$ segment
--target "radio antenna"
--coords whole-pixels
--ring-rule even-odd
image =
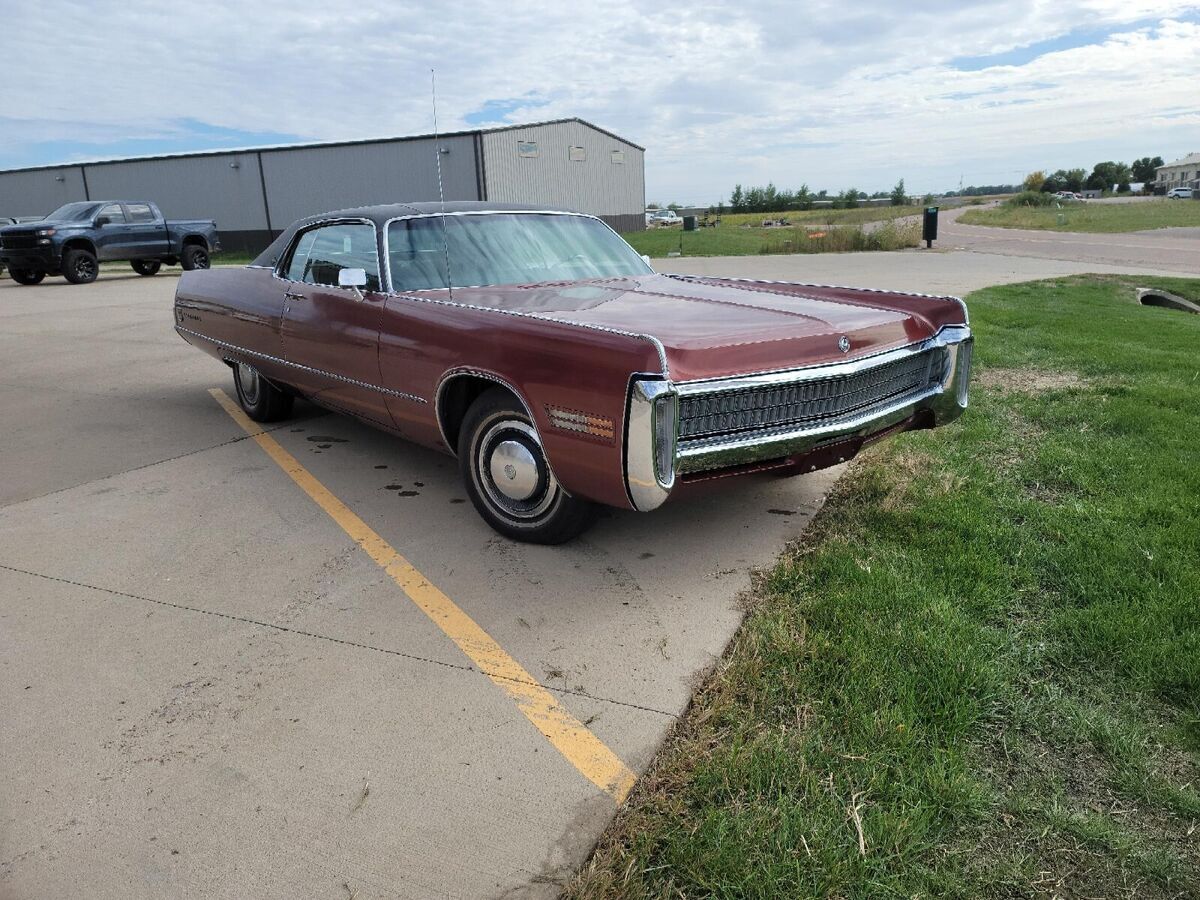
[[[437,110],[436,75],[435,69],[431,68],[431,85],[434,133],[436,152],[436,166],[443,236],[447,286],[450,299],[453,300],[453,292],[448,241],[448,232],[446,218],[441,159],[443,152],[441,147],[438,127]]]

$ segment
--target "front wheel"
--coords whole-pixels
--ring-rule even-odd
[[[240,406],[252,420],[263,422],[271,422],[286,418],[291,414],[294,402],[294,396],[282,391],[260,374],[257,369],[244,363],[235,363],[234,368],[234,377],[237,396]]]
[[[508,538],[529,543],[556,544],[568,541],[590,527],[595,517],[595,506],[590,502],[570,496],[559,484],[551,471],[539,438],[528,416],[509,391],[497,388],[486,391],[471,406],[463,422],[457,448],[461,474],[467,491],[477,511],[494,530]]]
[[[198,245],[190,245],[185,247],[181,259],[182,268],[187,271],[210,268],[210,260],[208,252],[206,248]]]
[[[38,284],[45,278],[46,273],[40,270],[15,267],[10,269],[10,274],[14,281],[22,285],[26,285],[30,286]]]
[[[64,253],[62,263],[63,274],[67,281],[73,284],[84,284],[94,282],[98,275],[98,262],[96,257],[92,252],[82,249],[71,249]]]
[[[157,260],[133,260],[131,264],[132,269],[141,276],[147,277],[156,275],[159,271],[161,267],[161,262]]]

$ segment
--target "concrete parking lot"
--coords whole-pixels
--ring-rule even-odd
[[[233,389],[224,367],[187,346],[171,330],[170,309],[176,279],[107,273],[91,286],[0,284],[0,404],[6,424],[0,454],[0,670],[0,897],[450,897],[553,896],[605,827],[623,790],[595,777],[599,758],[640,773],[741,620],[737,596],[816,513],[838,470],[785,480],[766,477],[670,504],[650,515],[613,511],[579,541],[556,549],[512,544],[489,531],[466,501],[454,462],[309,405],[259,439],[250,436],[209,391]],[[962,293],[985,284],[1098,269],[1095,265],[972,254],[913,253],[670,261],[662,268]],[[279,460],[287,457],[405,563],[382,566]]]
[[[642,769],[739,622],[738,594],[814,514],[835,473],[784,480],[767,478],[674,504],[650,516],[613,511],[582,539],[559,549],[512,544],[489,531],[465,500],[453,461],[304,404],[269,436],[498,645],[585,732],[551,740],[505,686],[489,675],[250,438],[208,391],[232,386],[223,367],[184,344],[170,329],[174,278],[107,274],[91,286],[0,284],[1,405],[6,425],[0,455],[0,707],[0,896],[427,897],[553,896],[608,822],[620,793],[600,788],[562,743],[604,748],[633,773]]]

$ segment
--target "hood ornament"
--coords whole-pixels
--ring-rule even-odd
[[[838,346],[842,353],[848,353],[851,347],[851,342],[848,336],[844,335],[839,338]]]

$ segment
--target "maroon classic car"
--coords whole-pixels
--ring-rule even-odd
[[[467,492],[482,517],[501,534],[524,541],[558,543],[586,529],[597,504],[651,511],[688,483],[761,471],[808,472],[852,458],[864,444],[904,430],[934,427],[956,419],[966,407],[972,339],[964,304],[956,298],[811,285],[659,274],[604,223],[591,215],[482,203],[414,204],[343,210],[298,221],[249,266],[183,273],[175,298],[176,329],[184,339],[232,367],[239,402],[249,416],[261,422],[286,418],[297,395],[457,457]]]

